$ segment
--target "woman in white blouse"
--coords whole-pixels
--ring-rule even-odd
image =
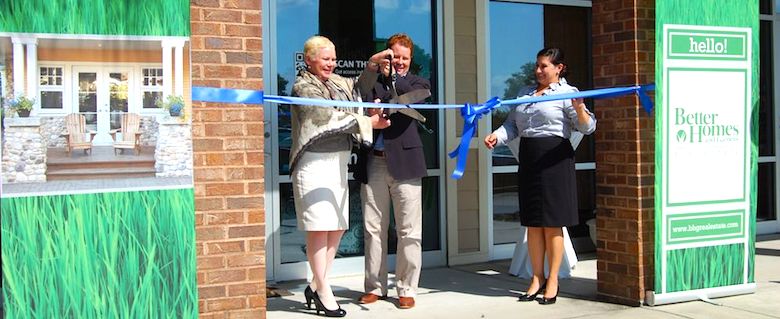
[[[520,137],[518,180],[521,225],[528,227],[528,247],[533,273],[531,283],[526,292],[519,297],[519,301],[534,301],[539,293],[544,293],[539,304],[551,304],[556,302],[558,293],[558,274],[564,250],[562,227],[578,225],[576,178],[574,151],[569,141],[572,131],[576,130],[589,135],[595,130],[596,120],[581,99],[569,99],[517,105],[511,112],[503,125],[485,138],[484,143],[490,149]],[[564,78],[567,70],[562,51],[557,48],[545,48],[538,52],[535,71],[537,86],[528,88],[526,96],[536,96],[575,93],[578,89],[569,85]],[[550,267],[549,278],[544,278],[544,258],[546,254]]]

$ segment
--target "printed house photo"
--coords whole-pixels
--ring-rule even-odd
[[[66,1],[52,7],[62,11],[40,13],[23,1],[5,1],[2,10],[13,14],[0,16],[0,92],[3,113],[2,138],[2,180],[4,193],[12,193],[17,189],[12,185],[66,180],[90,180],[123,181],[140,178],[147,182],[136,181],[133,185],[166,186],[173,184],[192,184],[192,158],[189,37],[188,1],[169,0],[152,3],[98,2],[85,1],[79,6],[68,5]],[[46,190],[44,185],[36,189]]]
[[[2,182],[0,186],[0,217],[2,221],[2,270],[2,317],[14,318],[194,318],[198,314],[195,246],[190,54],[189,0],[130,1],[108,0],[0,0],[0,99],[2,114]]]

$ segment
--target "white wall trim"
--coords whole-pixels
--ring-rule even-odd
[[[161,50],[163,70],[163,99],[167,99],[168,96],[173,94],[173,69],[172,52],[173,44],[167,41],[163,41],[161,44]]]
[[[26,58],[27,76],[26,91],[28,97],[32,98],[39,96],[38,87],[39,80],[38,73],[39,71],[38,66],[38,62],[37,41],[28,40],[26,44]],[[31,113],[31,114],[35,115],[40,107],[40,101],[36,98],[35,99],[35,104]]]
[[[176,45],[174,48],[174,75],[175,79],[174,88],[174,94],[180,96],[184,96],[184,75],[183,52],[183,48],[184,42],[182,41],[181,45]]]
[[[481,142],[491,131],[491,126],[483,124],[478,126],[477,136],[473,138],[469,146],[470,150],[476,148],[479,163],[478,167],[479,207],[479,226],[480,252],[487,254],[488,260],[492,249],[493,235],[492,210],[492,176],[491,172],[492,156],[492,151],[483,146]],[[490,82],[488,78],[490,60],[488,47],[489,41],[489,0],[476,0],[476,9],[477,59],[476,71],[477,75],[477,101],[486,101],[490,96]]]
[[[16,97],[25,93],[25,85],[24,78],[25,72],[24,68],[25,62],[24,48],[23,44],[20,39],[16,38],[12,38],[13,46],[13,54],[12,58],[13,62],[13,90],[12,95]]]
[[[442,5],[443,19],[442,42],[444,49],[442,53],[443,59],[443,66],[442,73],[444,92],[443,90],[444,103],[449,104],[453,104],[457,102],[456,96],[455,77],[455,51],[454,2],[450,1],[445,1]],[[457,192],[457,182],[451,178],[447,178],[445,183],[446,201],[445,208],[447,219],[446,229],[447,233],[447,239],[446,243],[447,247],[448,265],[453,265],[454,260],[458,258],[458,217]],[[456,119],[457,112],[451,110],[443,111],[445,117],[444,122],[444,131],[445,149],[449,150],[454,148],[457,144],[456,127],[457,122]],[[455,167],[454,161],[450,160],[446,160],[443,165],[446,172],[451,172]]]

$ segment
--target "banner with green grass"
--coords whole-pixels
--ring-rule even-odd
[[[757,128],[759,64],[759,17],[757,0],[656,0],[656,89],[655,246],[655,288],[647,296],[646,303],[653,305],[753,292],[756,288],[753,280],[757,157]]]
[[[190,36],[189,0],[2,0],[0,4],[0,32],[70,34],[113,35],[154,36]]]
[[[2,296],[6,318],[197,318],[197,293],[193,191],[192,187],[180,189],[61,195],[51,195],[2,198],[0,203],[2,222]]]

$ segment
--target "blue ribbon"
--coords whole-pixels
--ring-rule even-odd
[[[479,120],[483,115],[491,113],[494,108],[503,105],[512,105],[581,98],[604,98],[620,96],[634,93],[638,95],[641,104],[648,114],[652,112],[653,104],[647,92],[656,89],[654,84],[598,89],[571,93],[530,97],[523,97],[511,100],[501,101],[498,97],[494,97],[482,104],[472,104],[466,103],[465,105],[449,104],[432,105],[428,104],[395,104],[330,100],[270,95],[265,95],[263,91],[239,89],[230,89],[203,87],[192,87],[192,100],[204,102],[255,104],[273,103],[307,105],[330,107],[404,108],[410,107],[420,109],[441,109],[460,108],[461,114],[464,120],[464,126],[460,142],[457,148],[447,155],[451,158],[456,158],[456,167],[451,176],[455,179],[461,179],[465,168],[470,141],[474,134]]]
[[[460,179],[462,176],[465,168],[470,141],[474,134],[478,120],[485,114],[490,114],[495,107],[501,104],[501,103],[498,97],[494,97],[483,104],[477,104],[475,105],[467,103],[461,108],[461,115],[464,120],[464,125],[460,142],[457,148],[447,155],[451,158],[457,157],[456,162],[456,167],[451,176],[455,179]]]
[[[264,100],[264,96],[263,91],[240,89],[229,89],[205,87],[192,87],[192,101],[210,102],[219,103],[231,103],[254,104],[263,104]]]
[[[449,158],[456,158],[456,167],[451,176],[453,179],[460,179],[463,174],[467,160],[468,148],[476,126],[476,122],[485,114],[490,113],[493,109],[499,105],[513,105],[535,103],[547,101],[595,97],[603,98],[620,96],[635,93],[639,94],[640,102],[649,115],[653,108],[653,104],[646,92],[655,88],[654,84],[640,85],[628,87],[623,87],[599,89],[562,94],[536,96],[530,97],[527,96],[511,100],[501,101],[497,97],[493,97],[484,104],[480,104],[475,107],[470,104],[466,104],[461,110],[461,114],[464,119],[464,127],[460,142],[457,148],[449,153]]]
[[[505,101],[501,101],[501,105],[512,105],[534,103],[547,101],[594,97],[595,98],[607,98],[631,94],[636,92],[639,96],[641,104],[648,114],[652,113],[653,104],[646,92],[654,90],[656,85],[652,84],[649,84],[647,85],[639,85],[627,87],[621,87],[598,89],[562,94],[536,96],[532,97],[523,97]]]
[[[398,108],[437,109],[460,108],[463,105],[455,104],[442,104],[438,105],[426,104],[403,104],[360,102],[306,98],[274,95],[266,95],[263,91],[239,89],[231,89],[204,87],[192,87],[192,100],[203,102],[226,103],[260,104],[269,103],[305,105],[328,107],[359,107],[382,108]]]

